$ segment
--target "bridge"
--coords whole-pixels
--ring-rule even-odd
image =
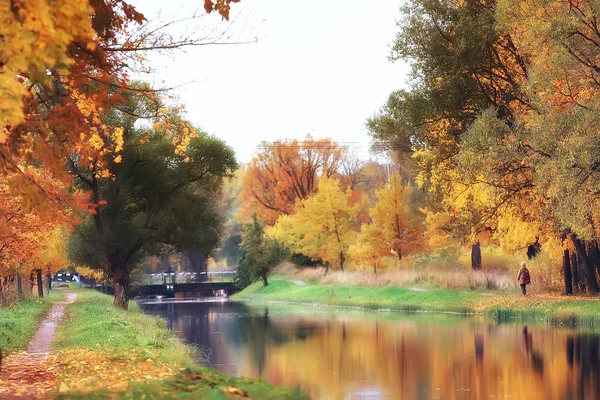
[[[166,271],[162,273],[148,274],[142,276],[138,284],[132,284],[130,291],[131,296],[140,296],[144,297],[155,296],[161,296],[169,298],[175,298],[177,293],[182,297],[210,297],[218,295],[232,295],[242,290],[234,281],[236,271],[206,272],[184,272]],[[97,288],[107,294],[114,294],[114,290],[111,285]]]

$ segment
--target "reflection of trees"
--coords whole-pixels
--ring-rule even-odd
[[[373,318],[355,318],[338,315],[334,317],[324,315],[272,314],[266,309],[255,310],[234,302],[207,304],[178,305],[169,310],[166,305],[161,312],[172,321],[172,329],[191,341],[213,350],[213,360],[226,355],[229,361],[239,365],[238,373],[251,376],[262,376],[274,383],[292,387],[302,386],[315,398],[338,398],[363,393],[378,393],[385,398],[421,398],[438,397],[446,399],[514,397],[532,399],[585,399],[600,398],[600,336],[588,334],[568,334],[564,331],[514,325],[482,325],[467,321],[450,320],[446,322],[384,321]]]
[[[599,349],[600,339],[599,335],[583,334],[578,335],[569,335],[566,339],[566,356],[569,374],[572,378],[563,398],[582,399],[600,398],[600,358]]]
[[[286,329],[286,327],[277,325],[269,315],[268,307],[260,313],[247,313],[237,319],[237,333],[239,334],[240,344],[247,348],[258,369],[258,376],[262,377],[265,364],[267,357],[267,353],[272,346],[280,345],[292,340],[305,340],[311,337],[314,333],[316,329],[315,325],[300,323],[296,323]]]

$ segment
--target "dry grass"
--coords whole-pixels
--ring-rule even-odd
[[[390,271],[378,274],[361,272],[329,272],[326,276],[324,268],[298,270],[294,275],[295,279],[303,280],[308,283],[348,286],[370,286],[374,287],[391,286],[418,286],[429,285],[445,289],[466,289],[475,290],[479,289],[492,290],[513,290],[517,288],[514,276],[510,271],[486,271],[454,270],[402,270]]]
[[[517,290],[516,273],[520,264],[525,258],[520,255],[509,255],[492,246],[482,247],[483,271],[473,271],[470,267],[470,249],[464,249],[457,254],[424,254],[406,257],[401,260],[390,258],[380,268],[384,271],[374,274],[372,268],[349,263],[345,273],[331,270],[325,275],[325,268],[311,268],[297,269],[292,263],[286,263],[279,267],[276,273],[283,274],[308,283],[348,286],[368,286],[372,287],[393,286],[433,286],[444,289],[473,290]],[[560,268],[547,254],[542,253],[528,263],[532,278],[530,289],[534,292],[560,291],[562,286]]]

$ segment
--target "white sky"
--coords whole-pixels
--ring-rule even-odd
[[[401,0],[242,0],[232,6],[233,25],[227,30],[231,41],[251,41],[258,37],[258,42],[239,45],[202,46],[175,52],[168,57],[153,57],[151,65],[156,67],[153,78],[144,79],[173,86],[192,81],[173,92],[186,107],[188,119],[210,133],[224,140],[235,149],[239,162],[248,162],[262,141],[272,141],[282,138],[304,138],[308,132],[315,138],[329,137],[357,151],[362,158],[367,158],[370,139],[364,126],[365,120],[382,106],[391,92],[405,86],[408,74],[408,67],[399,62],[392,63],[387,58],[397,30],[395,22],[400,16]],[[131,0],[148,19],[155,19],[160,9],[160,19],[166,21],[190,15],[204,1],[200,0]],[[225,30],[228,25],[215,14],[203,18],[203,25]]]

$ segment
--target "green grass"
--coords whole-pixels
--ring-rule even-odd
[[[408,312],[425,311],[481,314],[500,322],[538,322],[553,326],[600,326],[600,300],[596,298],[582,299],[573,299],[557,296],[534,295],[524,298],[519,295],[496,290],[493,297],[482,296],[480,292],[441,289],[427,286],[427,291],[414,291],[407,288],[395,286],[381,287],[364,287],[356,286],[348,287],[336,285],[296,285],[292,282],[272,279],[270,284],[265,287],[260,283],[255,283],[233,297],[237,300],[280,301],[296,303],[315,303],[333,306],[344,306],[383,309]]]
[[[477,293],[459,291],[445,290],[430,288],[422,292],[414,291],[407,288],[397,287],[348,287],[333,285],[297,285],[291,282],[279,280],[272,280],[268,286],[264,286],[260,283],[255,283],[236,295],[235,299],[250,299],[271,300],[304,303],[316,303],[330,305],[371,308],[379,308],[403,311],[439,311],[467,313],[472,311],[468,305],[471,302],[482,297]]]
[[[303,399],[303,395],[299,391],[276,387],[262,380],[232,377],[211,369],[195,365],[194,360],[196,354],[194,349],[173,336],[162,319],[143,314],[135,302],[131,302],[129,311],[118,309],[112,305],[112,297],[87,289],[77,289],[77,301],[67,307],[65,320],[58,329],[56,346],[60,359],[63,355],[70,360],[63,361],[58,380],[69,385],[69,389],[61,392],[58,398],[78,399],[141,398],[223,399],[228,398],[237,391],[255,399]],[[164,366],[177,373],[166,379],[147,379],[143,381],[131,381],[126,390],[106,389],[106,360],[108,360],[108,376],[115,377],[117,372],[111,369],[110,363],[114,362],[122,368],[140,369],[149,360],[160,369]],[[89,379],[91,375],[94,386],[93,390],[78,388],[75,382]]]
[[[58,329],[55,347],[60,350],[77,348],[78,349],[100,350],[111,353],[119,354],[125,351],[132,351],[142,357],[156,359],[167,364],[185,367],[194,365],[193,360],[194,352],[192,348],[184,344],[170,333],[164,320],[144,315],[134,301],[130,302],[130,310],[126,311],[112,306],[113,298],[92,290],[77,289],[77,302],[67,307],[65,320]]]
[[[63,299],[64,294],[55,290],[52,290],[49,297],[29,299],[23,299],[12,305],[0,309],[0,351],[5,354],[26,350],[32,337],[37,330],[42,319],[46,314],[50,308],[53,302]]]

